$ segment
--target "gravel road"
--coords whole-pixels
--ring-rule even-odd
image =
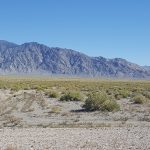
[[[124,128],[94,128],[90,129],[80,128],[42,128],[14,129],[7,129],[9,128],[0,129],[0,150],[4,150],[11,145],[15,147],[18,147],[18,150],[82,150],[80,149],[87,150],[150,150],[150,128],[148,127],[141,128],[139,127],[126,128],[128,127]]]

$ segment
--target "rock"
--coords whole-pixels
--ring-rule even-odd
[[[44,45],[35,42],[27,43],[20,45],[15,44],[4,41],[0,41],[0,74],[19,74],[17,73],[26,74],[39,74],[41,73],[51,75],[49,74],[56,75],[67,75],[71,76],[94,77],[100,77],[123,78],[150,78],[150,71],[149,67],[143,67],[120,58],[111,59],[107,59],[102,57],[90,57],[86,55],[76,51],[69,49],[64,49],[55,47],[48,47]]]

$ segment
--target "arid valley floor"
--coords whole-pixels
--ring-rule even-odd
[[[94,150],[92,149],[105,150],[129,150],[127,149],[136,150],[150,150],[150,81],[112,80],[89,79],[71,78],[68,79],[64,78],[34,78],[28,77],[24,78],[18,77],[1,77],[0,80],[0,139],[0,148],[3,150],[28,150],[37,149],[39,150],[52,149],[56,150],[61,149],[67,150],[74,149]]]

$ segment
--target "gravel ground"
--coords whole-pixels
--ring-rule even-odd
[[[5,128],[0,130],[0,147],[2,150],[9,146],[10,145],[17,146],[19,150],[47,150],[45,149],[52,150],[82,150],[80,149],[89,150],[150,150],[150,128],[148,127],[141,128],[139,127],[134,127],[130,128],[94,128],[90,129],[80,128],[41,128],[15,129],[11,129]]]

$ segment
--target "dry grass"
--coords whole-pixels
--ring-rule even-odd
[[[52,110],[48,113],[60,113],[61,112],[61,108],[58,106],[54,106],[50,109]]]
[[[16,146],[10,145],[9,144],[5,150],[18,150],[20,149]]]
[[[128,96],[129,93],[127,92],[132,92],[136,93],[137,92],[150,91],[150,81],[123,80],[104,80],[96,79],[76,78],[43,78],[45,77],[41,78],[32,77],[28,78],[29,77],[24,78],[18,77],[0,77],[0,88],[10,89],[14,89],[16,88],[17,90],[24,89],[36,89],[40,90],[49,89],[57,89],[57,91],[73,90],[76,91],[90,92],[95,91],[107,90],[107,92],[109,92],[113,94],[116,90],[117,91],[124,97]]]

